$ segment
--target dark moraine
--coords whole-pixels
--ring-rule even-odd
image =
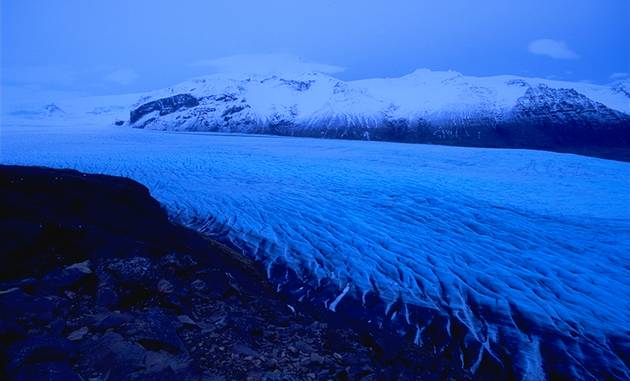
[[[391,332],[344,320],[340,315],[315,307],[289,306],[287,300],[274,291],[257,265],[226,247],[170,222],[165,212],[145,187],[129,179],[36,167],[0,166],[0,379],[17,380],[315,380],[414,380],[472,379],[469,373],[460,369],[459,359],[421,348]]]

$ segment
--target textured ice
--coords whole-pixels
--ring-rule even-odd
[[[373,142],[344,141],[246,135],[170,133],[109,127],[2,126],[1,163],[40,165],[127,176],[144,183],[167,208],[172,217],[203,232],[229,242],[263,262],[280,289],[325,305],[332,310],[368,308],[375,295],[384,302],[383,321],[401,326],[418,344],[456,353],[466,367],[480,374],[495,366],[524,379],[553,378],[562,375],[577,379],[625,379],[629,377],[630,331],[630,164],[541,151],[464,148]],[[321,291],[325,280],[332,283],[332,292]],[[287,267],[295,271],[296,279],[281,270]]]

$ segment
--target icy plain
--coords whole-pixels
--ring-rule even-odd
[[[108,126],[1,126],[1,164],[39,165],[126,176],[145,184],[176,220],[229,243],[260,260],[272,274],[275,266],[292,268],[303,283],[314,289],[322,279],[333,280],[336,292],[321,301],[334,311],[353,300],[362,302],[370,292],[386,303],[384,314],[389,321],[399,321],[421,345],[435,337],[436,316],[442,316],[446,340],[458,341],[462,365],[476,372],[486,361],[512,367],[520,379],[542,379],[564,374],[576,379],[629,378],[630,328],[630,164],[566,154],[524,150],[487,149],[244,135],[173,133]],[[281,276],[273,279],[282,286]]]

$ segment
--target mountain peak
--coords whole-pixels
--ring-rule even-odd
[[[421,78],[442,79],[442,80],[446,79],[459,78],[463,77],[462,73],[452,70],[441,71],[437,71],[425,68],[418,68],[412,72],[402,77],[403,78]]]

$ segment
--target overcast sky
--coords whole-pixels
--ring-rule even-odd
[[[143,91],[171,85],[187,78],[247,63],[246,69],[278,65],[277,55],[299,67],[329,72],[342,79],[401,76],[418,68],[441,70],[453,69],[468,75],[511,74],[603,83],[628,75],[630,1],[626,0],[339,0],[300,1],[296,0],[204,1],[112,0],[93,1],[77,0],[2,0],[2,87],[6,91],[17,88],[97,94]]]

